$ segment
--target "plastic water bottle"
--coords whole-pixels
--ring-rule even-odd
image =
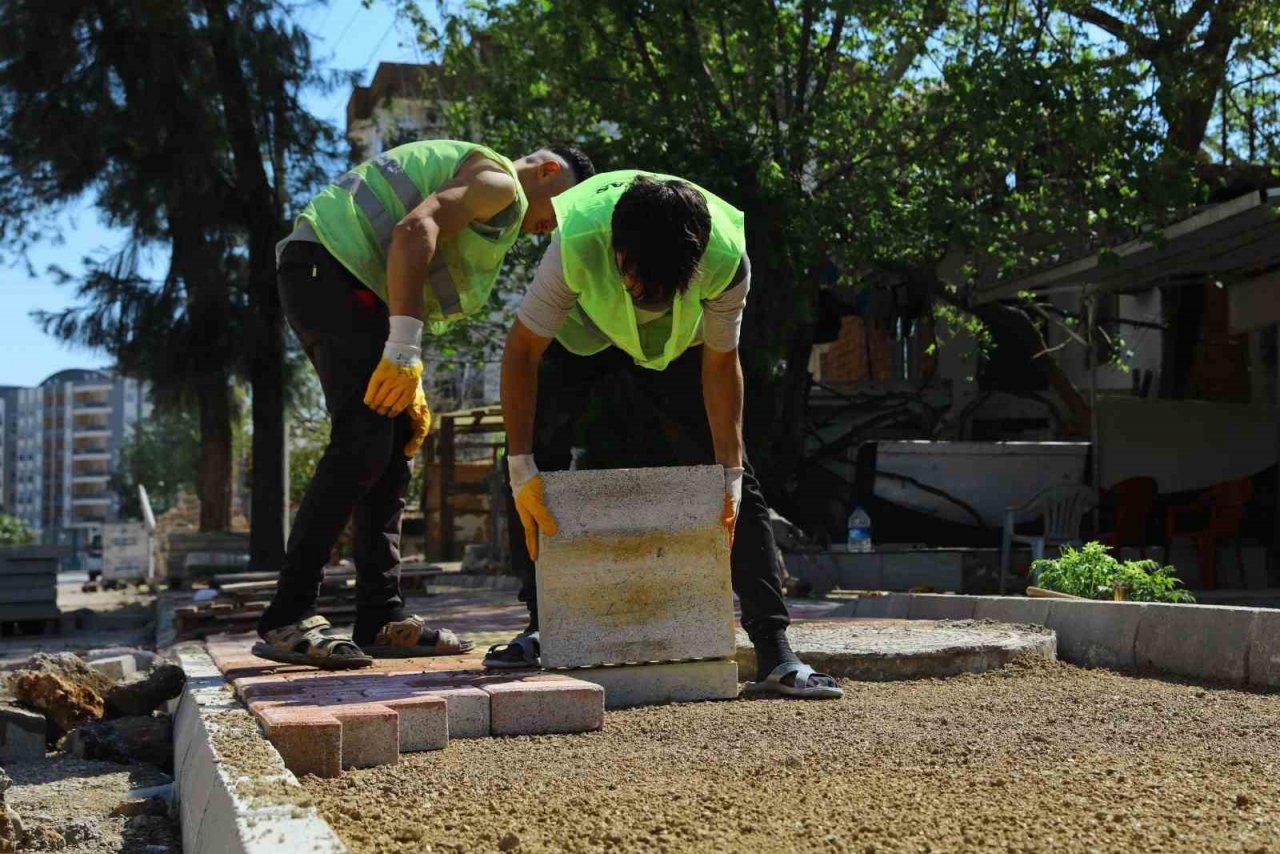
[[[856,505],[848,518],[848,536],[846,548],[848,553],[866,553],[872,551],[871,527],[871,519],[864,509],[860,505]]]

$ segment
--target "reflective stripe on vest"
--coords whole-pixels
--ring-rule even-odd
[[[360,210],[365,216],[384,255],[388,254],[396,221],[364,180],[354,172],[347,172],[334,183],[350,193]],[[459,289],[451,271],[441,255],[437,253],[433,259],[428,275],[428,285],[439,302],[444,315],[460,315],[462,311]],[[384,154],[370,161],[392,188],[407,213],[417,207],[422,202],[422,196],[400,164]]]

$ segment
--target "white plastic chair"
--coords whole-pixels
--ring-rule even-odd
[[[1044,559],[1046,546],[1081,545],[1079,534],[1083,517],[1098,504],[1097,493],[1088,486],[1077,484],[1060,484],[1046,488],[1021,506],[1007,508],[1004,516],[1001,552],[1001,566],[999,592],[1004,595],[1013,544],[1025,544],[1031,547],[1034,560]],[[1015,533],[1016,522],[1033,520],[1038,517],[1043,519],[1043,533],[1039,535],[1026,535]]]

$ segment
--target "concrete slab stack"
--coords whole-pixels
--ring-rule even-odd
[[[678,701],[724,699],[738,695],[728,542],[721,520],[724,492],[724,470],[718,466],[700,466],[543,473],[546,502],[560,525],[556,537],[542,536],[538,564],[538,604],[542,663],[547,669],[572,669],[573,678],[603,686],[607,708]]]

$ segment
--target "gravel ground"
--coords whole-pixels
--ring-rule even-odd
[[[176,821],[166,816],[140,816],[133,818],[115,813],[130,791],[167,783],[171,779],[154,768],[78,759],[61,754],[51,754],[47,759],[6,765],[5,770],[15,782],[4,799],[21,817],[26,827],[42,826],[60,833],[68,844],[60,850],[67,854],[113,854],[117,852],[141,854],[152,844],[151,852],[180,851],[180,842]]]
[[[811,851],[908,852],[995,851],[1280,852],[1280,694],[1251,694],[1039,663],[1016,664],[999,672],[934,681],[872,683],[844,681],[845,699],[825,703],[765,700],[680,705],[608,713],[604,731],[596,734],[454,741],[446,751],[406,755],[398,765],[345,773],[340,779],[303,781],[327,819],[357,854],[375,852],[484,851]]]

